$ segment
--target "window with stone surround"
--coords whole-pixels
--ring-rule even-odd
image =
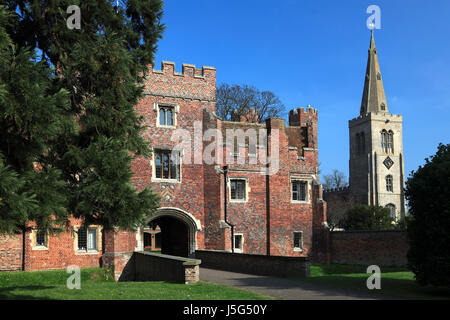
[[[155,179],[161,180],[165,180],[180,181],[181,173],[181,156],[179,151],[165,150],[155,150],[154,155],[154,175]]]
[[[96,226],[91,226],[87,227],[75,227],[74,229],[76,245],[76,251],[80,253],[87,252],[87,253],[92,252],[97,252],[101,250],[101,232],[100,227]]]
[[[387,151],[388,149],[387,153],[394,153],[393,135],[393,132],[391,131],[389,131],[387,137]]]
[[[36,233],[36,246],[44,247],[48,246],[46,244],[46,233],[41,231],[40,231]]]
[[[394,135],[393,131],[382,130],[381,135],[381,146],[384,153],[390,154],[394,153],[394,149],[393,136]]]
[[[386,205],[386,208],[388,208],[390,212],[390,216],[394,219],[396,219],[397,215],[396,214],[396,206],[393,204],[390,204]]]
[[[242,253],[243,251],[243,245],[244,239],[243,234],[235,234],[234,237],[234,252],[238,253]]]
[[[40,231],[36,229],[35,229],[31,231],[31,244],[32,250],[48,250],[48,233],[44,231]]]
[[[246,201],[247,199],[247,181],[244,179],[230,179],[230,200],[233,201]]]
[[[291,201],[294,202],[307,202],[308,200],[308,182],[303,180],[300,180],[294,179],[292,180],[291,181]]]
[[[393,179],[392,175],[388,175],[387,177],[386,175],[386,191],[389,192],[393,192]]]
[[[299,231],[295,232],[293,232],[293,245],[294,251],[303,251],[303,232]]]
[[[176,126],[176,122],[177,106],[175,105],[167,104],[156,104],[155,110],[157,111],[157,127],[166,127],[173,128]]]

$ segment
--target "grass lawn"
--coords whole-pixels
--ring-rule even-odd
[[[192,285],[177,284],[162,282],[115,282],[106,269],[81,269],[81,290],[71,290],[66,287],[67,278],[71,275],[62,270],[31,272],[0,272],[0,299],[39,299],[44,300],[48,299],[67,300],[201,300],[253,300],[272,299],[269,297],[248,291],[229,287],[202,282]]]
[[[416,282],[413,273],[404,268],[385,267],[381,267],[381,290],[371,290],[367,289],[366,282],[370,275],[366,273],[367,267],[361,266],[339,265],[311,265],[311,278],[297,278],[297,280],[324,285],[331,287],[342,288],[382,295],[389,297],[407,299],[450,299],[450,288],[421,287]]]

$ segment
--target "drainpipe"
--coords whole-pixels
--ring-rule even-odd
[[[25,271],[26,267],[26,260],[25,262],[26,256],[26,226],[22,226],[22,271]]]
[[[224,219],[225,223],[229,225],[231,228],[231,243],[232,253],[234,253],[234,225],[230,223],[227,219],[227,180],[228,166],[224,166],[223,168],[224,180]]]
[[[269,161],[270,157],[269,150],[269,137],[271,133],[271,126],[270,119],[267,123],[266,121],[266,126],[268,127],[266,139],[266,162],[267,160],[266,169],[266,224],[266,255],[269,256],[271,255],[271,246],[270,248],[271,242],[271,229],[270,220],[271,214],[270,205],[271,207],[270,198],[270,177],[268,173],[269,173],[270,165]],[[272,139],[271,136],[270,139]]]

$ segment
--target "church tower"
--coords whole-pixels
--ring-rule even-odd
[[[377,205],[389,208],[393,217],[397,220],[405,216],[406,210],[404,192],[404,168],[402,126],[402,115],[390,114],[387,102],[374,39],[373,31],[372,29],[363,94],[359,117],[349,121],[350,155],[349,165],[350,169],[350,192],[357,203],[369,205]]]

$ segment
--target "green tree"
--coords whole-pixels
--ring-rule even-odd
[[[7,11],[4,6],[0,6],[0,233],[13,233],[24,229],[28,221],[34,221],[43,229],[59,228],[67,223],[65,184],[60,170],[51,166],[49,155],[54,152],[54,144],[60,135],[75,128],[74,121],[66,115],[68,93],[63,89],[53,91],[52,84],[55,78],[48,65],[43,62],[36,62],[34,51],[24,46],[20,47],[13,42],[6,30],[13,26],[14,15]]]
[[[389,209],[380,206],[376,206],[356,205],[347,211],[342,223],[342,227],[346,230],[389,230],[395,228]]]
[[[420,166],[417,171],[413,171],[407,181],[405,195],[409,203],[409,212],[412,218],[407,229],[410,248],[408,252],[408,261],[409,267],[414,273],[418,282],[423,285],[450,286],[450,206],[450,144],[444,145],[440,143],[437,153],[429,159],[427,157],[425,166]]]
[[[164,27],[161,21],[163,4],[161,0],[135,0],[121,1],[118,7],[115,0],[62,0],[58,1],[42,0],[8,0],[6,6],[15,18],[14,24],[7,30],[19,49],[30,47],[38,50],[41,63],[55,68],[55,76],[47,91],[54,94],[63,91],[68,95],[68,108],[66,112],[77,124],[77,131],[66,130],[57,137],[52,150],[47,156],[52,167],[62,172],[68,213],[84,220],[86,224],[100,224],[107,228],[117,226],[126,229],[135,229],[158,207],[158,197],[147,188],[140,191],[131,186],[131,162],[134,156],[149,156],[149,145],[141,136],[143,128],[142,122],[134,108],[143,94],[144,81],[149,64],[153,63],[157,42],[161,37]],[[81,13],[81,30],[67,28],[66,20],[70,15],[65,12],[70,5],[78,5]]]

